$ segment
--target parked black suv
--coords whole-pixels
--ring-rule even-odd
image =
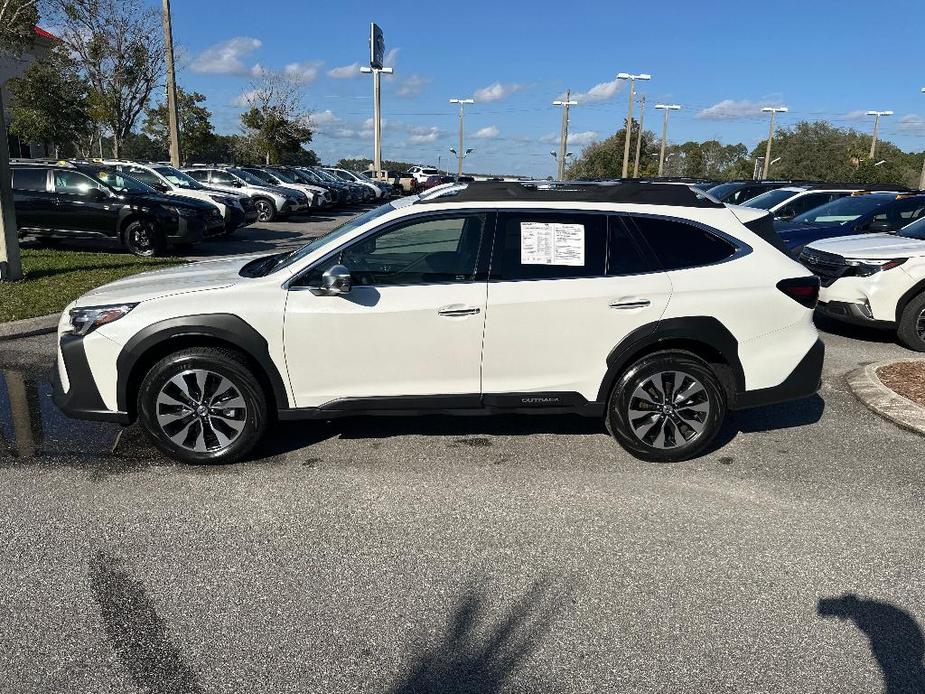
[[[123,173],[93,163],[20,160],[12,164],[12,185],[19,236],[56,239],[106,238],[118,241],[134,254],[140,256],[162,255],[170,244],[190,244],[224,232],[224,221],[217,207],[205,202],[162,195],[150,187]]]

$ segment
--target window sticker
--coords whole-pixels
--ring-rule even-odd
[[[585,262],[585,229],[583,224],[528,222],[521,222],[521,265],[544,265],[583,266]]]

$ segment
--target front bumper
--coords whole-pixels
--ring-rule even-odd
[[[244,210],[235,206],[229,205],[226,208],[224,227],[225,232],[231,232],[247,224]]]
[[[862,304],[850,302],[838,301],[821,302],[817,303],[817,312],[838,321],[860,326],[893,329],[897,326],[895,322],[876,319],[872,313],[870,305],[866,303]]]
[[[737,410],[780,403],[800,399],[811,396],[817,392],[821,385],[821,378],[824,359],[825,347],[821,340],[817,340],[787,378],[779,385],[751,391],[738,392],[730,409]]]
[[[87,360],[82,336],[65,334],[60,337],[59,347],[61,360],[66,371],[70,389],[65,392],[62,385],[58,367],[53,370],[53,400],[66,416],[77,419],[112,422],[122,424],[130,424],[130,418],[127,412],[112,411],[107,409],[100,394]]]

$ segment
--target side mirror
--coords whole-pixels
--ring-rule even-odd
[[[338,264],[333,266],[323,273],[320,287],[312,288],[311,292],[319,296],[335,296],[348,294],[352,289],[352,277],[348,268],[343,265]]]
[[[109,197],[104,191],[96,187],[92,187],[87,189],[87,190],[83,195],[92,201],[101,201]]]
[[[894,230],[893,225],[889,221],[883,220],[878,220],[870,223],[865,231],[872,233],[876,233],[893,232]]]

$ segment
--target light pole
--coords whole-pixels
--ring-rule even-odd
[[[622,178],[627,178],[629,169],[629,157],[632,122],[633,106],[636,80],[650,80],[652,75],[644,73],[638,74],[621,73],[617,75],[617,79],[624,79],[629,81],[630,86],[628,104],[628,111],[626,123],[624,154],[622,172]]]
[[[876,154],[876,148],[878,139],[880,118],[883,116],[888,116],[893,115],[893,111],[877,111],[871,110],[865,115],[870,115],[875,117],[873,133],[871,147],[869,155],[869,159],[873,160]]]
[[[770,118],[769,133],[766,148],[762,178],[762,180],[767,179],[771,158],[770,160],[774,129],[775,117],[777,112],[785,113],[789,110],[785,105],[778,107],[766,107],[762,108],[762,112],[768,112],[771,114]]]
[[[633,178],[638,178],[641,144],[644,128],[644,122],[646,98],[644,94],[640,98],[640,119],[639,130],[637,134],[637,139],[634,163]]]
[[[663,111],[663,125],[659,159],[658,177],[662,177],[663,173],[666,149],[669,118],[669,112],[673,110],[680,110],[682,106],[675,104],[656,104],[654,109]]]
[[[450,103],[459,105],[459,122],[458,149],[452,151],[457,155],[458,161],[458,169],[457,178],[463,175],[463,158],[473,150],[464,150],[464,108],[466,104],[474,104],[474,99],[459,99],[455,98],[448,101]]]
[[[179,128],[178,121],[176,85],[171,17],[170,0],[163,0],[162,13],[165,44],[165,53],[167,73],[167,97],[168,121],[170,140],[170,157],[172,166],[177,167],[181,165]]]
[[[374,137],[374,168],[377,175],[381,168],[381,74],[393,74],[394,70],[390,67],[363,66],[360,69],[362,73],[371,73],[373,76],[373,105]]]
[[[566,94],[565,100],[557,100],[552,103],[563,108],[560,136],[560,149],[557,161],[557,180],[563,180],[565,173],[565,162],[567,146],[569,119],[569,109],[571,105],[577,105],[578,102],[570,100],[570,89]]]

